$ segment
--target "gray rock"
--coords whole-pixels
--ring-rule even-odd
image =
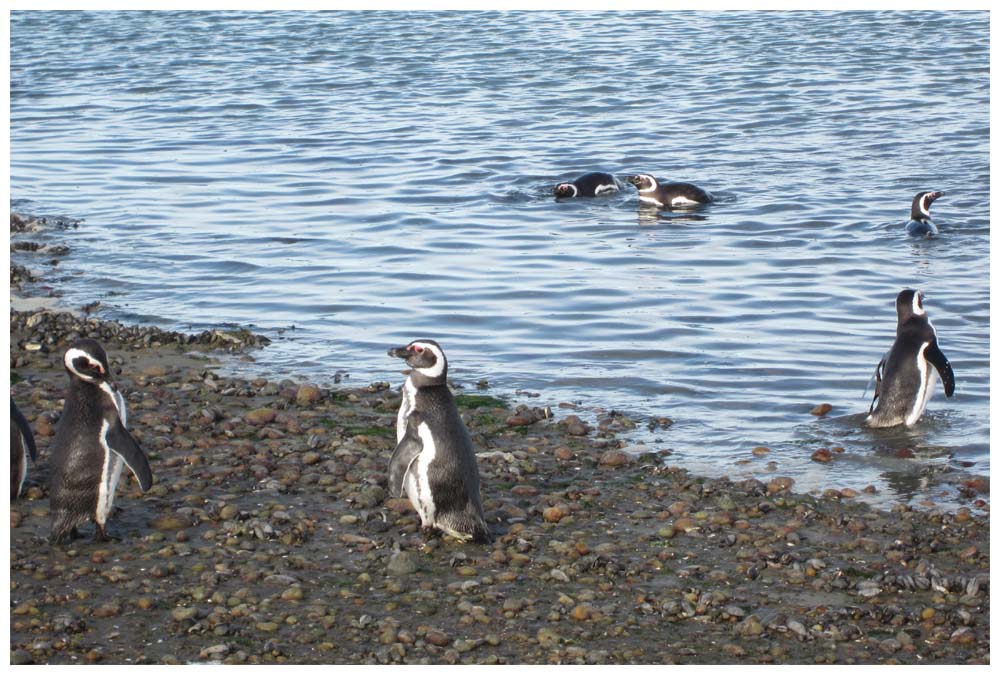
[[[388,563],[387,568],[389,573],[398,576],[407,576],[418,571],[420,567],[418,556],[408,551],[399,551],[393,553]]]

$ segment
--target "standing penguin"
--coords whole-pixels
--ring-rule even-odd
[[[875,372],[876,388],[869,415],[864,422],[871,427],[888,427],[900,424],[911,426],[919,420],[932,394],[937,374],[941,376],[946,396],[952,397],[955,386],[954,373],[948,360],[939,347],[935,330],[928,318],[922,304],[922,293],[916,290],[906,289],[897,294],[896,309],[898,318],[896,339],[889,351],[878,365]]]
[[[34,462],[37,458],[37,454],[35,442],[31,429],[26,419],[17,407],[12,395],[10,400],[11,408],[10,412],[11,420],[10,426],[11,440],[10,448],[11,454],[11,501],[20,496],[27,473],[28,456]]]
[[[397,420],[397,445],[391,458],[389,469],[389,489],[392,497],[400,497],[405,493],[420,516],[423,528],[435,527],[458,539],[486,543],[493,539],[486,523],[480,498],[479,474],[472,443],[447,384],[447,360],[439,344],[432,340],[415,340],[406,346],[390,349],[388,355],[404,359],[412,369],[403,385],[403,398]]]
[[[924,191],[916,193],[911,205],[911,218],[906,227],[907,233],[912,236],[931,238],[939,234],[938,228],[930,219],[930,206],[937,199],[945,195],[945,191]]]
[[[51,447],[50,507],[52,515],[51,543],[58,543],[77,535],[76,528],[92,519],[96,525],[95,540],[109,539],[106,526],[123,466],[128,466],[144,492],[152,485],[152,473],[145,454],[126,428],[127,415],[124,399],[111,383],[107,356],[99,343],[90,339],[79,339],[64,354],[64,364],[70,378],[70,385],[65,397],[65,403]]]

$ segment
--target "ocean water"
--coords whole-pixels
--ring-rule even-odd
[[[79,229],[43,234],[73,247],[50,277],[72,306],[100,299],[103,317],[190,330],[226,323],[249,324],[276,341],[239,372],[331,382],[339,371],[353,384],[402,379],[386,349],[418,337],[436,337],[447,350],[453,380],[470,387],[487,378],[492,392],[532,403],[576,402],[587,417],[595,407],[675,420],[668,430],[638,431],[632,441],[672,453],[670,461],[713,476],[793,476],[799,489],[877,486],[873,502],[956,503],[954,492],[928,487],[927,470],[989,475],[989,15],[984,12],[461,13],[15,12],[11,13],[11,192],[13,209],[83,218]],[[904,287],[920,288],[958,382],[952,400],[938,388],[923,420],[911,429],[872,432],[859,426],[870,402],[869,377],[895,337],[894,297]],[[555,202],[551,186],[593,169],[695,182],[719,196],[717,204],[690,214],[641,210],[632,186],[609,198]],[[922,188],[947,191],[932,209],[943,235],[933,241],[909,239],[903,230],[912,196]],[[845,448],[829,465],[809,460],[815,448]],[[827,419],[808,414],[820,402],[834,406]],[[750,453],[759,444],[772,449],[765,458]]]

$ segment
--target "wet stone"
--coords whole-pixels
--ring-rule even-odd
[[[812,453],[811,458],[814,461],[822,463],[826,463],[832,461],[833,457],[832,453],[828,449],[824,448],[820,448]]]
[[[171,616],[174,621],[180,622],[192,619],[197,615],[198,611],[196,607],[177,607],[171,612]]]
[[[553,629],[546,627],[538,628],[536,635],[536,639],[540,646],[544,648],[551,648],[557,646],[561,640],[561,636]]]
[[[265,408],[253,410],[245,414],[245,419],[248,423],[256,425],[263,425],[274,421],[277,415],[276,410]]]
[[[588,434],[591,428],[576,415],[570,415],[562,420],[562,424],[565,428],[567,434],[574,436],[584,436]]]
[[[419,559],[414,553],[407,551],[400,551],[392,554],[389,561],[387,568],[390,574],[403,577],[408,576],[418,571],[420,567]]]
[[[619,449],[613,449],[602,453],[599,459],[599,465],[614,467],[629,465],[633,460],[633,456]]]
[[[202,649],[199,653],[199,657],[203,659],[220,659],[230,652],[230,647],[226,644],[218,644]]]
[[[425,636],[425,640],[430,644],[440,647],[448,646],[452,641],[451,637],[439,630],[429,630]]]
[[[307,404],[311,404],[316,402],[320,399],[321,393],[319,388],[312,384],[303,384],[298,389],[296,395],[296,400],[300,405]]]

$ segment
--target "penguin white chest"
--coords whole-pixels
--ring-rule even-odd
[[[699,205],[699,202],[688,198],[684,196],[676,196],[671,201],[671,205],[675,207],[686,207]]]
[[[408,497],[421,518],[422,526],[427,527],[434,524],[436,510],[429,478],[430,465],[436,456],[437,452],[433,436],[427,424],[422,422],[418,427],[417,432],[422,444],[422,449],[405,477],[404,485]]]
[[[27,467],[29,459],[28,443],[23,433],[19,432],[21,440],[21,459],[19,471],[17,494],[16,496],[20,496],[27,473]]]
[[[414,410],[414,403],[417,390],[409,377],[405,380],[402,392],[402,399],[399,411],[397,417],[397,444],[401,441],[405,433],[408,415]]]
[[[107,441],[107,433],[109,429],[109,424],[105,419],[102,423],[99,439],[104,450],[104,460],[100,482],[98,489],[98,498],[95,513],[95,521],[103,526],[107,520],[112,508],[116,490],[124,464],[121,458],[112,451]]]
[[[107,440],[107,435],[111,427],[107,420],[103,420],[99,436],[100,442],[104,450],[104,460],[100,483],[98,487],[98,498],[95,513],[95,521],[103,526],[106,522],[112,508],[116,490],[125,463],[120,456],[112,450]],[[126,426],[127,416],[127,411],[124,399],[120,393],[105,382],[99,386],[110,398],[116,409],[122,426]]]

